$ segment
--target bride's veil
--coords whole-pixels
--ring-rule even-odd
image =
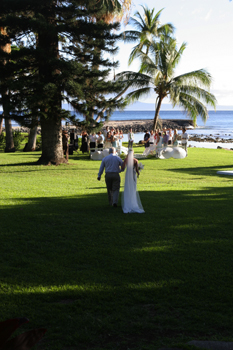
[[[121,195],[122,202],[122,206],[123,212],[128,213],[133,212],[137,212],[139,213],[144,212],[137,189],[137,181],[136,172],[134,169],[134,159],[133,155],[134,155],[132,150],[129,150],[128,154],[127,163],[127,167],[125,177],[124,191],[122,197]]]

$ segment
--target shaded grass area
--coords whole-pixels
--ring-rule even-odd
[[[233,261],[232,252],[233,235],[232,231],[233,177],[218,176],[215,171],[233,169],[233,153],[222,150],[191,149],[187,158],[183,160],[157,160],[152,157],[143,161],[145,167],[138,181],[138,187],[145,214],[123,214],[120,208],[108,207],[104,178],[99,183],[96,179],[100,162],[90,161],[86,155],[74,154],[70,160],[70,164],[57,167],[48,167],[35,165],[39,153],[0,154],[1,207],[0,258],[0,302],[2,319],[24,315],[30,319],[29,328],[45,326],[48,330],[39,349],[156,349],[200,339],[232,341],[232,330],[233,316],[232,297],[233,293],[232,274]],[[140,147],[137,152],[144,150]]]

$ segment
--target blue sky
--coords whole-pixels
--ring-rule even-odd
[[[141,5],[145,5],[152,9],[154,7],[156,12],[164,8],[160,18],[162,23],[170,22],[176,27],[175,36],[180,46],[183,42],[187,42],[187,47],[184,53],[181,61],[176,71],[176,75],[198,69],[205,68],[211,73],[213,80],[211,91],[216,97],[218,101],[218,106],[233,106],[233,3],[228,0],[148,0],[145,2],[138,0],[134,0],[131,12],[131,16],[137,11],[141,11]],[[125,70],[137,70],[138,64],[132,64],[129,68],[127,63],[130,52],[133,45],[129,44],[120,43],[120,49],[119,53],[116,57],[121,64],[115,73]],[[151,96],[142,102],[154,103],[154,97]],[[131,28],[127,25],[126,29]],[[168,99],[165,103],[169,103]]]

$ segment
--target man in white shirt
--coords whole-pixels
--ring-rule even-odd
[[[117,207],[120,187],[120,177],[119,173],[124,170],[123,164],[123,160],[116,154],[116,149],[114,148],[110,148],[109,151],[109,155],[104,158],[103,159],[101,164],[100,167],[97,179],[100,181],[102,175],[105,167],[105,180],[107,188],[109,203],[112,206]]]
[[[186,157],[188,154],[187,147],[189,135],[188,134],[186,131],[186,128],[184,127],[182,127],[181,143],[181,144],[183,148],[184,148],[186,152]]]

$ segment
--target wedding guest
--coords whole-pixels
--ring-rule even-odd
[[[109,132],[109,128],[107,125],[106,128],[103,132],[104,137],[106,140],[107,134]]]
[[[154,132],[152,129],[150,133],[149,145],[153,145],[155,141],[154,135],[155,137]]]
[[[88,135],[86,131],[82,131],[81,135],[82,137],[82,141],[80,142],[82,142],[80,150],[81,150],[83,154],[86,152],[88,152]]]
[[[176,147],[178,146],[178,133],[177,129],[174,130],[173,141],[173,146]]]
[[[159,130],[157,129],[155,130],[154,139],[154,143],[157,144],[157,140],[159,135],[158,136]]]
[[[133,148],[134,136],[134,134],[131,127],[128,134],[128,146],[129,150],[131,148]]]
[[[104,139],[102,134],[100,130],[97,134],[98,136],[97,141],[97,145],[98,149],[104,150],[103,149],[103,147]]]
[[[109,155],[104,158],[102,160],[97,179],[100,181],[103,172],[105,168],[105,180],[107,188],[109,204],[114,207],[117,207],[120,187],[120,177],[119,173],[124,170],[123,167],[123,160],[118,156],[117,156],[115,148],[110,148],[109,151]]]
[[[172,130],[170,127],[168,130],[168,145],[172,145],[173,135]]]
[[[69,138],[68,131],[64,130],[62,132],[62,138],[63,152],[66,157],[67,162],[68,161],[69,155],[69,146],[68,142]]]
[[[122,139],[124,138],[123,131],[124,130],[120,130],[120,134],[119,134],[120,136],[119,141],[121,147],[122,144]]]
[[[105,141],[105,148],[109,148],[113,145],[111,143],[112,137],[110,131],[109,131],[106,136]]]
[[[184,127],[182,127],[181,143],[181,144],[183,148],[184,148],[186,152],[186,156],[188,156],[187,146],[188,142],[189,135],[188,134],[186,131],[186,128]]]
[[[168,144],[168,137],[169,137],[167,133],[166,128],[163,135],[163,145],[165,148]]]
[[[148,130],[147,130],[144,136],[144,140],[145,148],[149,147],[150,145],[149,141],[150,143],[150,134]]]
[[[160,132],[159,132],[157,137],[156,152],[156,157],[158,158],[160,155],[162,151],[163,141],[162,133]]]
[[[116,133],[114,130],[113,133],[111,137],[111,141],[112,147],[116,148],[117,146],[117,139],[118,141]]]
[[[119,129],[117,128],[115,131],[115,136],[117,140],[116,141],[116,147],[119,148],[120,133]]]
[[[94,152],[96,147],[96,134],[94,133],[93,132],[90,136],[90,148],[91,152]]]

